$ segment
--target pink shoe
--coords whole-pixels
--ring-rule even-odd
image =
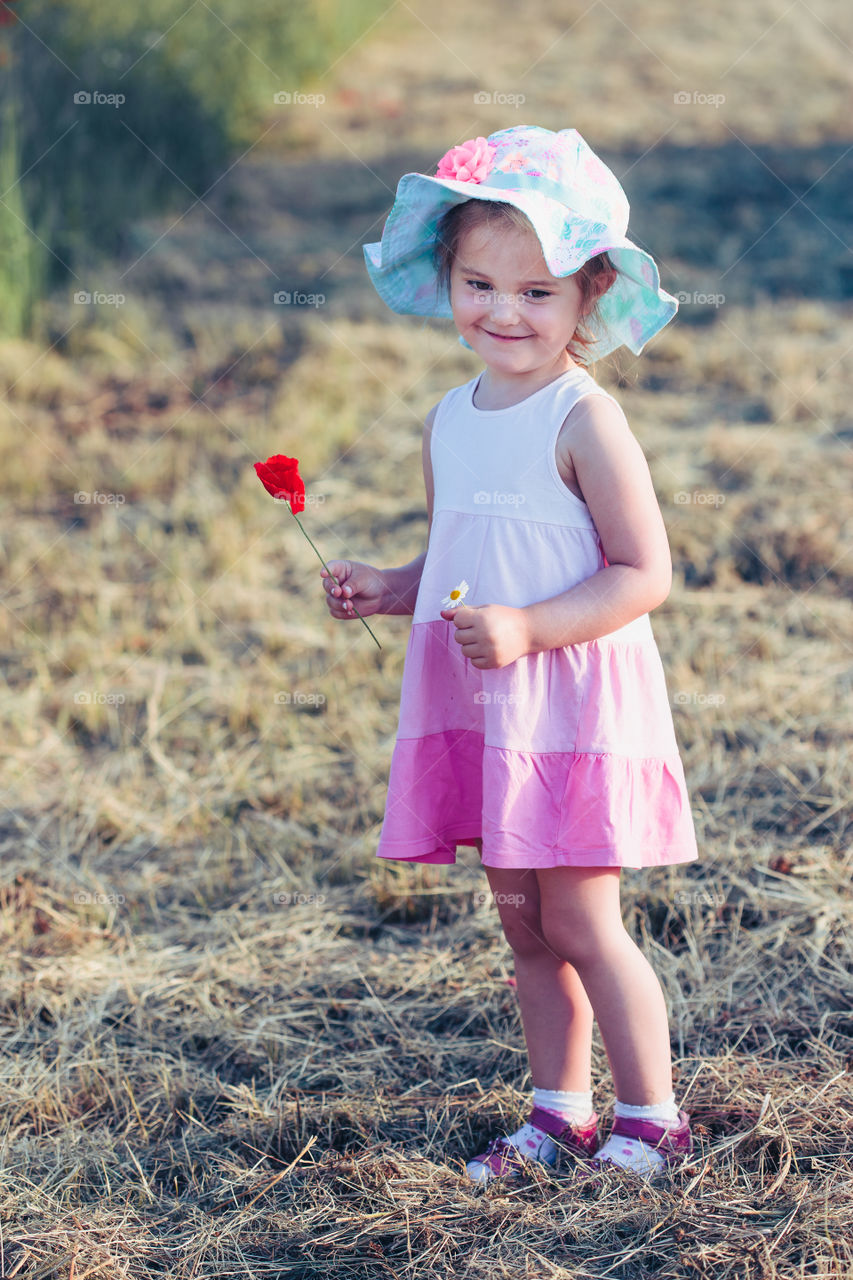
[[[693,1143],[688,1114],[679,1109],[677,1123],[668,1127],[659,1122],[644,1120],[638,1118],[615,1116],[610,1136],[617,1135],[640,1140],[650,1148],[657,1151],[664,1157],[665,1163],[651,1173],[649,1177],[658,1177],[671,1167],[681,1163],[693,1153]],[[608,1168],[621,1168],[610,1160],[593,1157],[589,1164],[589,1171],[601,1171]],[[586,1169],[575,1169],[573,1180],[589,1179],[589,1174]],[[601,1185],[601,1178],[594,1178],[594,1185]]]
[[[594,1111],[586,1124],[577,1125],[550,1111],[534,1106],[528,1118],[528,1122],[549,1135],[557,1146],[585,1160],[592,1157],[598,1146],[598,1115]],[[544,1162],[525,1155],[514,1146],[503,1138],[492,1139],[485,1153],[475,1157],[466,1167],[471,1178],[477,1181],[490,1181],[496,1177],[529,1177],[533,1166],[537,1164],[548,1165]],[[471,1169],[472,1165],[482,1166],[475,1174]]]

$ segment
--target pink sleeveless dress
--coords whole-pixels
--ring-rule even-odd
[[[457,847],[482,837],[482,864],[496,867],[543,868],[561,865],[648,867],[698,859],[695,833],[662,665],[647,613],[595,640],[525,655],[501,669],[480,669],[461,653],[453,622],[441,618],[442,601],[463,579],[469,584],[466,605],[494,603],[522,607],[566,591],[608,564],[588,506],[567,488],[557,470],[556,441],[567,414],[582,396],[606,393],[586,371],[576,367],[510,408],[483,411],[473,404],[477,378],[446,393],[437,410],[430,442],[435,491],[433,521],[405,658],[398,727],[390,768],[386,808],[376,856],[422,863],[455,863]]]

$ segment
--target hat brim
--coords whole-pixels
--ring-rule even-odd
[[[617,280],[597,302],[596,313],[584,322],[593,341],[587,349],[587,358],[594,362],[624,344],[637,355],[651,338],[671,320],[679,307],[676,299],[660,287],[658,267],[650,255],[625,236],[604,225],[580,217],[552,197],[530,189],[515,190],[409,172],[400,179],[394,205],[387,218],[380,241],[362,246],[370,282],[389,307],[398,314],[453,318],[448,296],[440,291],[432,256],[438,220],[452,206],[474,198],[511,204],[526,214],[539,240],[547,268],[556,278],[572,275],[595,254],[607,252],[617,270]]]

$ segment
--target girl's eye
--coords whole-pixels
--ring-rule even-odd
[[[488,282],[470,279],[465,282],[470,286],[473,287],[474,291],[479,293],[492,290]],[[550,292],[546,290],[533,288],[527,291],[533,300],[538,300],[552,296]]]

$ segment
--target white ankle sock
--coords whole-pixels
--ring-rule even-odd
[[[576,1123],[583,1123],[590,1118],[592,1111],[592,1090],[578,1092],[555,1090],[547,1090],[533,1087],[533,1104]]]
[[[643,1105],[627,1104],[616,1100],[613,1113],[617,1116],[636,1118],[675,1124],[678,1120],[678,1110],[673,1090],[667,1098],[655,1104]]]
[[[611,1135],[597,1153],[597,1157],[631,1169],[647,1177],[654,1177],[665,1163],[665,1156],[642,1141],[620,1135]],[[675,1102],[673,1090],[669,1097],[658,1103],[645,1106],[621,1103],[617,1098],[613,1113],[618,1116],[644,1119],[668,1126],[678,1123],[678,1108]]]

